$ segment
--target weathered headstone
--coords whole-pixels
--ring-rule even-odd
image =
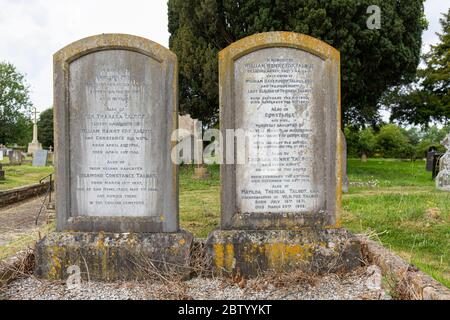
[[[4,157],[4,153],[3,149],[0,149],[0,161],[3,161]]]
[[[0,180],[5,180],[5,172],[2,167],[2,165],[0,162]]]
[[[24,156],[23,156],[21,151],[16,149],[14,149],[10,151],[8,157],[9,155],[9,163],[12,165],[21,165],[24,159]]]
[[[442,141],[442,145],[447,149],[445,154],[440,158],[439,163],[439,172],[437,176],[436,177],[436,185],[437,189],[445,191],[450,191],[450,134]]]
[[[32,166],[39,167],[43,167],[47,166],[48,154],[48,150],[36,150],[33,155]]]
[[[51,234],[39,243],[37,251],[37,275],[46,278],[65,278],[67,266],[76,264],[93,279],[104,280],[139,278],[138,271],[153,265],[158,268],[176,268],[185,271],[189,260],[189,251],[193,236],[179,229],[178,200],[178,168],[171,160],[171,134],[177,127],[178,105],[177,58],[171,51],[147,39],[123,34],[103,34],[78,41],[57,52],[54,57],[54,78],[56,192],[57,233]]]
[[[187,115],[183,115],[178,117],[179,126],[178,124],[179,129],[179,133],[178,137],[180,141],[178,145],[179,149],[179,155],[178,153],[179,160],[177,161],[186,164],[190,164],[194,163],[194,158],[195,152],[194,154],[195,147],[194,143],[195,139],[194,134],[194,125],[196,120],[192,119],[188,113]]]
[[[270,32],[247,37],[229,46],[219,53],[220,121],[224,143],[225,163],[221,167],[221,229],[210,234],[207,245],[217,269],[251,275],[267,269],[285,270],[291,267],[320,265],[324,268],[332,268],[329,260],[333,259],[336,268],[353,266],[360,263],[356,257],[359,253],[346,231],[339,229],[340,219],[342,172],[342,147],[340,93],[340,56],[338,51],[323,42],[305,35],[287,32]],[[246,139],[239,138],[237,131],[245,132]],[[355,258],[344,260],[338,258],[354,254]],[[244,148],[236,140],[246,141]]]
[[[203,135],[201,122],[196,119],[192,119],[188,113],[187,115],[179,116],[179,136],[178,138],[180,141],[175,150],[182,154],[178,154],[179,158],[178,163],[189,164],[195,164],[194,174],[194,178],[199,179],[204,179],[210,177],[207,168],[203,166]]]

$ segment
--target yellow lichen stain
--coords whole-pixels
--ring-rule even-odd
[[[49,251],[51,256],[51,261],[52,261],[49,272],[49,278],[52,279],[58,279],[61,277],[62,265],[60,258],[60,254],[63,249],[57,246],[53,246]]]
[[[183,246],[185,245],[186,241],[183,239],[182,238],[179,242],[180,245]]]
[[[225,266],[226,270],[231,271],[233,270],[235,265],[234,248],[233,244],[228,243],[226,246],[225,251]]]
[[[311,250],[313,246],[308,244],[302,245],[295,244],[275,243],[269,243],[264,245],[264,250],[266,258],[268,263],[268,267],[282,272],[286,265],[295,265],[299,263],[307,261],[312,255]]]
[[[213,245],[214,259],[214,264],[219,270],[224,268],[224,258],[225,256],[224,249],[223,245],[218,243]]]

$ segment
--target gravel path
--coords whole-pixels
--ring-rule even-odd
[[[36,197],[31,199],[18,203],[0,209],[0,246],[6,245],[12,241],[24,235],[37,233],[40,227],[46,222],[47,216],[47,212],[45,206],[42,211],[41,216],[38,222],[38,226],[35,225],[35,220],[40,208],[41,208],[43,199],[42,197]]]
[[[0,299],[23,300],[143,300],[170,299],[201,300],[205,299],[236,300],[280,299],[287,300],[337,300],[360,299],[369,300],[390,299],[386,290],[380,287],[381,278],[374,277],[373,267],[358,270],[348,274],[339,276],[334,274],[316,278],[312,278],[302,274],[270,275],[246,281],[242,280],[238,282],[230,279],[221,279],[197,278],[181,283],[144,282],[98,283],[94,282],[82,284],[79,288],[69,290],[65,284],[38,280],[31,277],[18,280],[14,282],[0,293]]]

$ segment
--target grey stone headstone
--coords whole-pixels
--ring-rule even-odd
[[[105,34],[80,40],[56,53],[54,58],[56,126],[55,160],[57,171],[57,229],[85,232],[175,232],[179,231],[178,214],[178,176],[176,166],[171,160],[171,133],[177,128],[177,58],[171,51],[147,39],[127,35]]]
[[[36,167],[43,167],[47,166],[48,154],[48,150],[36,150],[33,155],[33,158],[32,165]]]
[[[23,156],[21,151],[17,150],[11,150],[8,155],[9,156],[9,160],[10,164],[17,165],[23,164],[22,163],[24,156]]]
[[[220,53],[220,73],[219,82],[221,90],[220,101],[221,130],[224,138],[224,153],[234,149],[234,159],[225,158],[226,164],[221,166],[222,186],[222,229],[295,229],[308,226],[321,227],[339,225],[341,194],[342,167],[340,113],[340,59],[339,52],[327,44],[316,39],[295,33],[271,32],[256,35],[234,43]],[[244,130],[253,140],[244,146],[233,144],[236,139],[231,139],[226,132],[230,130]],[[266,152],[269,145],[276,146],[266,155],[257,152]],[[246,163],[236,163],[239,158]],[[243,149],[247,153],[238,155]]]

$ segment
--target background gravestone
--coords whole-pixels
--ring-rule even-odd
[[[317,261],[325,258],[314,257],[316,246],[330,243],[330,247],[323,248],[329,257],[341,256],[347,233],[339,228],[342,180],[342,145],[340,95],[340,56],[338,51],[321,41],[304,35],[286,32],[269,32],[244,38],[221,51],[219,55],[220,116],[221,130],[224,141],[223,152],[233,151],[234,159],[225,159],[226,163],[221,166],[222,189],[221,202],[221,230],[211,233],[207,243],[217,269],[248,274],[256,274],[262,269],[273,269],[284,270],[291,266],[305,265],[305,261]],[[247,142],[244,148],[228,135],[229,130],[244,130],[247,134]],[[351,259],[350,264],[358,264],[357,259]],[[244,163],[239,163],[237,159],[245,159]]]
[[[91,278],[107,280],[136,278],[139,264],[154,260],[157,267],[165,268],[169,262],[171,266],[186,268],[192,236],[179,229],[178,204],[178,173],[176,165],[171,162],[171,134],[177,127],[177,108],[177,57],[167,49],[147,39],[123,34],[103,34],[78,41],[64,48],[54,55],[54,76],[56,199],[57,233],[51,234],[38,245],[37,274],[46,278],[64,278],[65,267],[75,263],[84,269],[80,257],[86,255]],[[54,251],[55,243],[62,244],[65,250]]]
[[[35,150],[33,154],[32,166],[40,167],[44,167],[47,166],[48,154],[48,150]]]
[[[9,157],[9,163],[12,165],[21,165],[24,159],[24,156],[23,156],[21,151],[19,150],[14,149],[10,151],[8,155]]]

